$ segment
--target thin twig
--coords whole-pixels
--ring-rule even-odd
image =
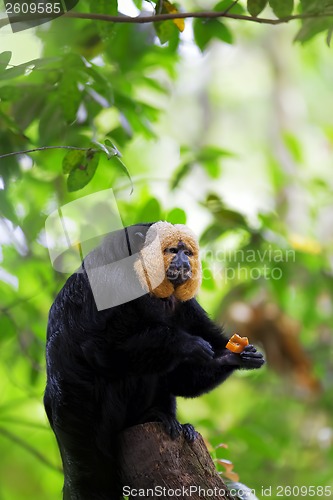
[[[40,151],[52,149],[67,149],[78,150],[87,151],[92,149],[90,148],[86,148],[71,146],[42,146],[44,147],[40,147],[32,149],[15,152],[8,153],[1,155],[0,154],[0,159],[3,158],[11,156],[20,155],[26,154],[38,151]],[[97,152],[97,149],[92,151]]]
[[[16,444],[17,444],[27,451],[40,461],[45,465],[58,472],[62,473],[62,469],[51,462],[41,453],[29,444],[22,439],[6,429],[0,426],[0,434]]]

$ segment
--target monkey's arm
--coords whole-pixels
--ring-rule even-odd
[[[192,362],[184,362],[173,370],[167,377],[169,390],[176,396],[191,397],[196,397],[213,389],[223,382],[235,369],[254,369],[259,368],[265,363],[262,353],[258,352],[253,345],[248,345],[241,354],[232,353],[226,349],[220,355],[200,366]]]
[[[210,343],[216,355],[223,352],[229,339],[225,334],[222,328],[210,319],[206,312],[195,299],[192,299],[184,303],[183,302],[180,317],[180,324],[187,324],[187,331],[193,335],[200,336],[208,342]]]
[[[164,373],[172,370],[186,359],[191,361],[199,366],[213,359],[214,351],[208,342],[201,338],[190,335],[184,331],[161,324],[147,327],[123,338],[118,346],[112,345],[108,346],[104,344],[103,349],[99,348],[95,340],[90,338],[82,344],[82,350],[87,362],[98,369],[114,375],[126,373],[126,375]]]

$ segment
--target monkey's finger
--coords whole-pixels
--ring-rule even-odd
[[[257,352],[252,351],[248,352],[247,351],[243,351],[240,355],[242,359],[248,358],[250,359],[259,358],[263,358],[263,354],[261,352],[255,351]]]
[[[250,344],[245,347],[243,352],[255,352],[258,350],[251,344]]]
[[[207,361],[209,361],[214,358],[214,354],[215,355],[213,350],[209,348],[200,348],[194,352],[195,358],[196,356],[198,360]]]
[[[242,360],[242,366],[247,367],[261,367],[264,363],[265,365],[265,360],[262,356],[258,357],[253,357],[245,356],[241,358]]]
[[[201,338],[196,338],[193,347],[193,352],[200,357],[204,358],[205,360],[209,360],[213,358],[215,354],[213,349],[209,342],[208,342]]]

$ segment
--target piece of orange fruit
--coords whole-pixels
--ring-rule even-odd
[[[242,337],[237,334],[234,334],[229,340],[226,346],[227,349],[235,353],[241,353],[248,344],[249,346],[249,342],[247,337]]]

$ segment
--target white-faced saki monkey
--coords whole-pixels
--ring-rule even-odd
[[[157,223],[134,225],[109,234],[98,247],[87,254],[79,270],[69,278],[55,300],[50,311],[47,336],[47,383],[44,400],[47,415],[58,442],[64,469],[64,500],[111,500],[121,497],[117,475],[117,435],[127,427],[146,422],[161,421],[172,440],[182,433],[189,442],[197,437],[191,424],[180,424],[176,418],[176,396],[193,398],[211,390],[220,384],[236,369],[259,369],[264,363],[263,355],[249,344],[240,355],[225,349],[228,339],[221,328],[210,319],[195,298],[201,283],[201,269],[197,239],[187,226],[162,222]]]

